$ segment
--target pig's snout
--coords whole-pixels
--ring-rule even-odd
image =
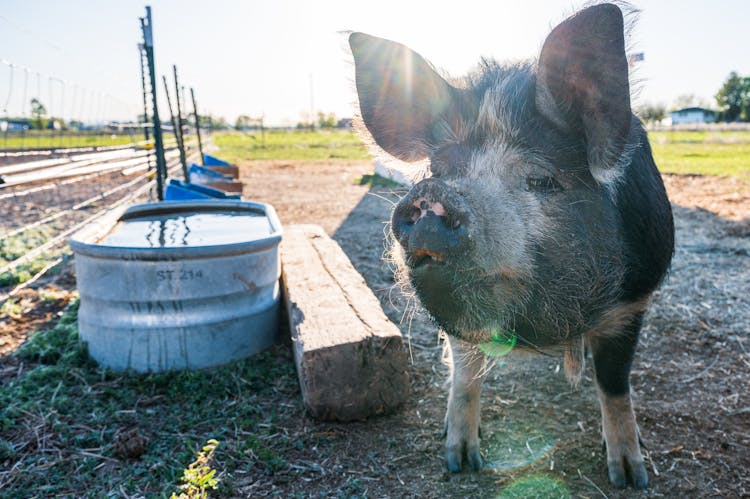
[[[397,240],[404,249],[407,265],[412,268],[428,264],[445,264],[464,254],[469,247],[470,241],[468,229],[471,222],[470,213],[463,198],[446,184],[438,179],[426,179],[416,185],[408,195],[399,202],[394,211],[392,218],[392,230]]]

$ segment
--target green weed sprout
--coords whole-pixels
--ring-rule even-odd
[[[181,481],[184,483],[178,487],[181,491],[179,495],[173,493],[169,499],[204,499],[208,498],[208,490],[216,490],[219,480],[215,476],[216,470],[211,468],[210,463],[213,457],[216,448],[220,443],[214,439],[210,439],[199,453],[195,461],[190,464],[186,470],[185,468]]]

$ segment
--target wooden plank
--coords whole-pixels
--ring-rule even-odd
[[[204,166],[204,168],[232,177],[234,180],[239,178],[239,168],[233,165],[228,166]]]
[[[409,386],[405,352],[400,331],[385,315],[377,299],[336,242],[329,238],[320,226],[312,225],[293,225],[285,227],[281,250],[283,292],[289,319],[296,366],[305,406],[314,417],[322,420],[351,421],[392,412],[403,404],[408,396]]]
[[[242,193],[244,185],[242,182],[236,181],[219,181],[215,182],[207,182],[200,185],[202,185],[223,191],[227,193]]]

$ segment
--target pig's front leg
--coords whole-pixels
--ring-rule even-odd
[[[486,357],[473,345],[451,337],[449,341],[452,358],[452,379],[445,422],[446,438],[446,463],[451,472],[461,472],[463,462],[467,462],[472,471],[480,471],[483,465],[479,444],[480,406],[480,397]]]
[[[641,324],[641,317],[639,313],[624,329],[618,336],[593,338],[589,341],[592,348],[598,392],[602,416],[602,430],[606,448],[609,480],[615,487],[624,488],[630,482],[636,489],[644,489],[648,484],[648,478],[640,448],[639,435],[631,400],[629,383],[631,363],[633,358]]]

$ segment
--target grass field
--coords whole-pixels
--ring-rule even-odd
[[[750,130],[744,131],[653,131],[649,133],[655,160],[661,171],[665,173],[734,176],[750,181]],[[370,156],[366,147],[355,133],[344,131],[317,132],[299,131],[269,131],[263,139],[259,133],[238,133],[234,132],[214,134],[214,142],[220,149],[218,155],[231,162],[274,159],[285,160],[329,160],[333,159],[356,160],[368,160]]]
[[[649,135],[656,163],[662,172],[681,174],[696,174],[726,176],[736,176],[750,181],[750,130],[744,131],[651,131]]]
[[[366,160],[370,158],[367,149],[357,134],[347,131],[336,130],[328,131],[277,131],[273,131],[246,133],[234,132],[213,134],[214,142],[220,149],[219,156],[230,162],[249,160],[309,160],[313,161],[328,160]]]
[[[16,132],[0,133],[0,149],[25,149],[48,148],[77,147],[111,146],[124,145],[145,139],[142,134],[132,136],[128,135],[95,132],[68,132],[42,131],[27,131],[22,133]]]

